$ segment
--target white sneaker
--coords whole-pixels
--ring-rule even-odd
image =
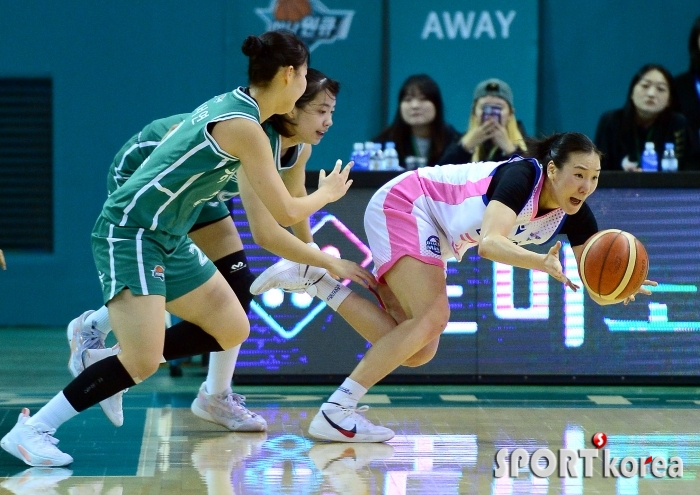
[[[369,410],[369,406],[363,406],[359,408],[345,407],[335,403],[325,402],[311,422],[309,429],[310,436],[319,439],[340,442],[364,443],[375,442],[384,442],[394,437],[394,432],[390,429],[375,425],[359,413]]]
[[[14,427],[0,440],[0,446],[6,451],[30,466],[43,467],[58,467],[67,465],[73,462],[73,458],[56,447],[59,441],[51,435],[55,434],[55,429],[50,429],[43,424],[27,425],[26,421],[30,418],[29,409],[23,408]]]
[[[245,408],[245,396],[233,393],[230,389],[220,394],[207,394],[206,389],[206,381],[201,386],[199,391],[191,406],[191,411],[197,416],[207,421],[223,426],[231,431],[242,432],[258,432],[267,430],[267,422],[263,417]]]
[[[70,469],[58,468],[33,467],[13,476],[8,478],[1,483],[0,486],[16,495],[34,495],[38,494],[47,495],[59,494],[58,489],[58,483],[70,477],[73,473]]]
[[[110,397],[101,401],[100,406],[107,417],[115,426],[119,427],[123,425],[124,418],[123,415],[123,407],[122,403],[123,395],[128,389],[125,389]],[[120,349],[116,346],[112,348],[94,349],[85,349],[82,355],[82,361],[85,368],[105,358],[119,354]]]
[[[67,327],[67,337],[70,348],[70,355],[68,367],[73,377],[77,377],[84,369],[82,354],[87,349],[104,349],[105,347],[103,338],[101,333],[92,327],[91,323],[86,323],[86,318],[95,311],[89,310],[84,313],[70,322]]]
[[[250,293],[254,295],[258,295],[274,288],[278,288],[286,291],[295,292],[301,292],[308,291],[312,296],[315,295],[315,290],[311,293],[310,289],[314,289],[313,285],[320,281],[327,271],[323,268],[297,263],[282,259],[261,273],[252,284],[250,288]]]

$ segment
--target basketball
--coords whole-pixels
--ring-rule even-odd
[[[274,18],[279,21],[285,21],[296,22],[311,14],[312,10],[309,0],[278,0],[274,8]]]
[[[579,270],[582,282],[590,291],[605,300],[614,301],[621,301],[637,292],[647,277],[648,271],[648,256],[643,244],[630,233],[615,229],[600,231],[589,238],[585,243],[579,266]]]

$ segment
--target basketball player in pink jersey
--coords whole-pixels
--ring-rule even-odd
[[[345,442],[382,442],[394,437],[393,430],[373,424],[360,414],[366,407],[356,408],[358,401],[372,386],[400,366],[419,366],[433,359],[450,314],[445,277],[446,259],[460,259],[469,248],[476,247],[481,257],[516,267],[544,271],[574,290],[579,289],[563,273],[559,255],[562,243],[558,240],[545,255],[522,248],[525,244],[545,244],[558,234],[566,234],[578,263],[586,240],[598,231],[596,219],[585,201],[595,190],[600,172],[600,153],[588,137],[579,133],[564,133],[526,142],[528,159],[515,156],[508,161],[475,163],[424,168],[402,174],[380,188],[371,199],[365,212],[365,228],[375,264],[374,271],[379,282],[378,292],[387,312],[344,287],[330,296],[320,289],[317,294],[373,345],[350,375],[322,406],[310,424],[309,433],[315,438]],[[261,274],[250,289],[257,294],[275,287],[312,293],[316,287],[325,284],[325,277],[316,283],[303,277],[305,266],[283,260]],[[590,293],[592,299],[601,304],[612,304]],[[650,294],[643,286],[637,293]],[[644,285],[657,285],[647,279]]]

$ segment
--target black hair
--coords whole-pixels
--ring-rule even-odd
[[[248,71],[248,77],[250,85],[265,87],[270,83],[281,67],[291,66],[297,69],[309,61],[309,50],[303,41],[290,31],[286,30],[276,30],[266,32],[259,36],[252,35],[247,37],[242,44],[241,50],[249,58]]]
[[[663,127],[669,125],[673,112],[678,111],[679,105],[675,85],[673,82],[673,77],[667,68],[659,64],[651,63],[643,66],[634,76],[631,81],[629,86],[626,100],[622,110],[621,136],[625,143],[634,143],[637,130],[637,123],[636,119],[637,111],[632,98],[634,88],[641,79],[649,72],[655,70],[659,71],[663,76],[668,86],[669,94],[669,99],[668,106],[655,118],[654,123],[658,123]]]
[[[600,158],[602,154],[591,140],[584,134],[576,132],[568,132],[564,133],[555,133],[541,139],[529,138],[524,138],[528,150],[522,153],[525,157],[531,157],[536,159],[545,169],[551,160],[559,170],[568,160],[571,154],[579,152],[588,154],[593,153],[597,154]]]
[[[335,98],[340,90],[340,83],[328,77],[320,71],[312,68],[308,68],[306,77],[307,83],[306,89],[302,96],[295,102],[295,108],[303,109],[320,93],[325,91]],[[271,116],[267,121],[277,133],[284,137],[290,137],[294,136],[294,124],[287,115],[280,115],[276,114]]]
[[[700,76],[700,48],[698,40],[700,36],[700,16],[696,18],[690,33],[688,44],[688,48],[690,57],[690,72]]]
[[[398,97],[398,106],[392,124],[372,140],[378,142],[394,141],[400,159],[403,163],[405,157],[414,155],[411,126],[404,121],[401,112],[401,103],[406,97],[418,92],[428,100],[432,102],[435,107],[436,113],[435,118],[430,125],[430,147],[427,159],[429,166],[437,163],[449,141],[448,128],[444,118],[444,105],[439,87],[435,80],[426,74],[417,74],[407,78],[400,89]]]

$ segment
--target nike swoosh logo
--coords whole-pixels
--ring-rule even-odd
[[[516,229],[516,236],[520,234],[524,231],[525,231],[525,227],[519,225]]]
[[[357,431],[356,425],[355,424],[352,430],[348,430],[343,428],[332,421],[325,413],[326,412],[321,411],[324,417],[331,426],[337,430],[343,435],[349,438],[353,438]]]

